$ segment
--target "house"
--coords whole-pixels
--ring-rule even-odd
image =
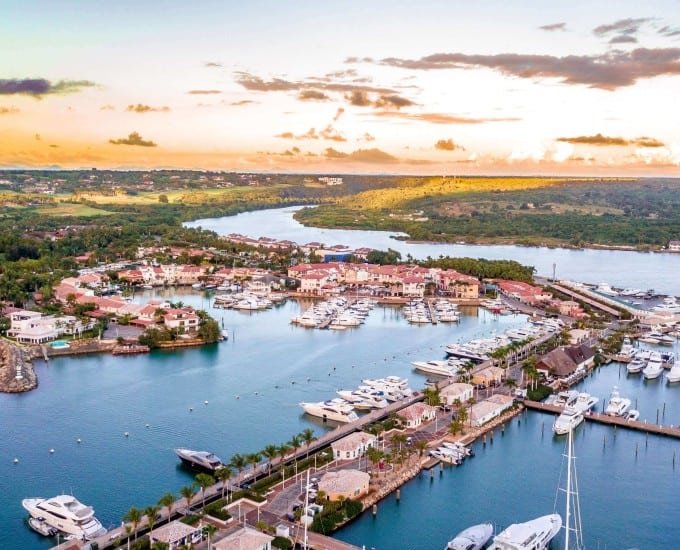
[[[424,296],[425,288],[425,281],[423,277],[419,276],[406,276],[401,279],[401,294],[405,297],[410,297],[421,298]]]
[[[339,460],[345,460],[357,458],[365,454],[370,447],[375,447],[377,440],[376,436],[362,431],[355,432],[332,443],[331,444],[334,459]]]
[[[421,402],[417,402],[401,410],[399,415],[405,419],[407,429],[408,428],[416,428],[422,424],[435,418],[436,414],[436,408]]]
[[[436,274],[435,282],[439,291],[447,294],[456,298],[473,299],[479,298],[479,290],[480,282],[473,276],[462,274],[454,270],[443,270]]]
[[[167,544],[170,550],[175,550],[181,547],[185,547],[201,541],[202,535],[202,528],[199,526],[191,526],[178,521],[173,521],[165,525],[154,529],[150,536],[151,545],[156,542]]]
[[[246,526],[216,542],[211,545],[214,550],[271,550],[271,543],[275,538],[262,532]]]
[[[445,387],[440,390],[440,397],[443,403],[450,405],[454,404],[456,401],[460,401],[460,403],[464,403],[472,399],[474,388],[471,384],[463,383],[454,383]]]
[[[322,287],[328,283],[328,275],[324,273],[309,273],[300,277],[300,291],[315,294],[319,293]]]
[[[505,371],[499,367],[489,366],[475,373],[472,379],[472,383],[476,385],[480,385],[484,387],[499,385],[502,381]]]
[[[179,309],[167,309],[163,319],[165,327],[169,330],[175,329],[180,333],[192,333],[198,330],[200,319],[198,315],[190,308],[183,308]]]
[[[562,378],[569,376],[578,370],[584,369],[593,364],[595,353],[593,349],[583,344],[578,344],[573,346],[561,347],[553,350],[540,358],[536,365],[536,370],[546,376],[550,375]]]
[[[470,414],[470,425],[477,427],[481,426],[499,416],[505,411],[509,409],[513,406],[514,400],[511,396],[497,394],[490,397],[485,400],[475,404],[471,407]]]
[[[551,300],[553,297],[551,293],[545,291],[540,287],[531,285],[520,281],[502,280],[497,280],[496,283],[503,294],[505,294],[524,303],[531,304],[543,304]]]
[[[347,469],[324,473],[319,482],[319,490],[324,492],[329,500],[333,501],[343,499],[356,499],[368,493],[370,477],[368,473],[353,469]]]
[[[680,252],[680,241],[676,240],[673,240],[669,242],[668,249],[670,251],[676,252]]]

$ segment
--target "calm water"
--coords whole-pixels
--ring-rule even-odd
[[[290,302],[273,310],[252,314],[214,309],[213,315],[233,333],[230,341],[200,349],[123,357],[104,355],[57,359],[36,363],[40,384],[37,390],[21,395],[0,394],[0,528],[17,549],[48,547],[50,542],[31,532],[23,523],[22,498],[70,492],[94,507],[104,526],[116,526],[131,506],[144,507],[154,503],[168,490],[178,493],[181,487],[191,482],[191,476],[179,464],[172,450],[180,446],[212,450],[226,461],[237,452],[254,452],[271,443],[280,444],[308,426],[320,433],[325,428],[304,416],[297,402],[334,397],[335,389],[357,387],[362,377],[396,374],[409,377],[415,387],[422,387],[425,378],[412,372],[411,360],[440,358],[445,343],[475,337],[524,323],[524,316],[503,317],[496,321],[472,308],[459,325],[415,326],[406,324],[398,309],[377,307],[359,329],[341,332],[308,330],[290,325],[289,320],[301,310],[298,302]],[[208,308],[208,301],[189,291],[172,298]]]
[[[576,250],[556,248],[511,246],[507,245],[463,245],[451,244],[411,243],[395,240],[392,236],[399,233],[372,231],[327,229],[304,226],[293,219],[293,214],[299,207],[250,212],[228,217],[198,220],[185,224],[190,227],[201,227],[212,230],[220,234],[239,233],[257,238],[263,236],[289,240],[302,244],[309,242],[321,242],[328,245],[344,244],[353,248],[368,247],[384,250],[391,248],[399,251],[404,259],[408,253],[418,259],[443,256],[495,259],[511,259],[536,268],[539,275],[552,276],[554,263],[557,278],[597,284],[604,281],[618,287],[638,288],[644,290],[652,288],[661,293],[679,295],[680,291],[677,275],[680,269],[680,254],[601,250]]]

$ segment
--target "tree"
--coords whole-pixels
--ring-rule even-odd
[[[203,339],[207,343],[214,343],[220,340],[221,333],[220,328],[218,322],[211,318],[205,318],[200,324],[198,329],[198,333],[199,337]]]
[[[292,436],[288,443],[292,449],[294,453],[294,455],[297,455],[297,451],[298,451],[302,444],[302,440],[300,436],[296,434]],[[297,460],[297,456],[295,456],[295,460]]]
[[[196,486],[192,483],[191,485],[185,486],[180,489],[180,494],[186,499],[187,503],[187,507],[191,507],[191,502],[196,494],[197,492]]]
[[[232,471],[231,467],[228,465],[224,465],[215,471],[215,477],[222,482],[221,493],[222,498],[224,498],[224,491],[231,477]]]
[[[382,451],[374,447],[369,447],[367,450],[367,455],[368,459],[371,463],[372,466],[371,471],[373,471],[373,469],[379,462],[383,455]]]
[[[428,446],[428,442],[425,440],[418,440],[415,445],[415,449],[416,448],[421,459],[424,454],[424,453]]]
[[[131,507],[123,518],[123,520],[132,524],[132,529],[134,532],[134,540],[137,541],[137,528],[143,516],[141,510],[133,506]]]
[[[252,466],[252,472],[253,480],[255,479],[256,471],[258,465],[262,459],[262,455],[258,452],[254,452],[246,455],[246,459],[248,463]]]
[[[208,474],[204,473],[200,473],[196,475],[195,480],[196,485],[201,488],[202,498],[202,505],[205,506],[205,490],[215,484],[215,478]]]
[[[278,453],[278,449],[276,445],[271,444],[266,446],[261,452],[263,456],[267,459],[268,465],[268,476],[271,476],[272,464],[273,459],[277,457]]]
[[[290,452],[291,448],[287,443],[282,443],[278,448],[278,456],[280,457],[279,464],[281,467],[282,470],[283,468],[283,463],[286,456],[289,452]]]
[[[238,483],[241,484],[241,475],[244,469],[247,464],[247,461],[244,455],[237,453],[230,460],[229,465],[238,471]]]
[[[306,458],[309,458],[309,449],[312,442],[314,441],[315,437],[314,431],[310,428],[306,428],[301,432],[300,436],[305,444],[307,449]]]
[[[150,505],[144,509],[144,514],[147,518],[149,529],[149,540],[151,540],[152,535],[154,526],[156,521],[156,518],[160,510],[160,507],[156,505]]]
[[[166,204],[169,202],[168,197],[166,194],[160,194],[158,197],[158,202],[162,204]]]
[[[422,393],[425,397],[425,401],[428,405],[435,406],[439,406],[441,403],[440,391],[438,387],[433,388],[425,388]]]
[[[173,508],[176,498],[176,496],[170,492],[167,492],[159,499],[158,504],[159,506],[167,508],[168,516],[168,521],[170,521],[172,517],[172,512]]]

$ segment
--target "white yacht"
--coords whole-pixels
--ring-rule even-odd
[[[680,382],[680,364],[674,364],[671,368],[666,375],[666,379],[668,383],[673,383]]]
[[[623,341],[621,349],[617,355],[625,360],[633,359],[636,354],[636,350],[630,340],[628,336],[626,336]]]
[[[343,423],[355,421],[358,417],[351,404],[342,399],[334,399],[315,403],[307,402],[301,402],[300,405],[307,414],[321,418],[325,421],[330,420]]]
[[[379,388],[392,388],[399,391],[404,396],[408,396],[412,394],[412,390],[408,385],[408,379],[392,375],[384,378],[376,379],[363,379],[362,382],[367,385]]]
[[[622,398],[619,392],[618,387],[614,386],[610,395],[609,400],[605,409],[605,414],[612,416],[622,416],[629,408],[631,404],[631,400],[626,398]]]
[[[627,372],[630,374],[639,374],[646,367],[647,361],[639,357],[635,357],[631,362],[626,365]]]
[[[584,414],[589,411],[599,402],[600,399],[585,392],[580,392],[574,404],[572,405],[574,409],[576,409],[584,413]]]
[[[553,424],[553,430],[556,435],[562,435],[567,434],[574,429],[584,421],[583,412],[572,407],[566,407]]]
[[[223,462],[213,453],[205,451],[199,451],[183,448],[178,448],[174,451],[183,462],[189,466],[205,470],[211,473],[213,473],[224,466]]]
[[[435,375],[449,377],[454,375],[458,370],[451,366],[448,360],[432,360],[430,361],[415,361],[411,363],[415,368],[418,371]]]
[[[512,524],[494,538],[490,550],[543,550],[547,549],[550,542],[559,532],[562,526],[562,517],[558,514],[550,514],[522,523]]]
[[[644,378],[649,380],[656,379],[660,376],[663,370],[663,366],[661,356],[658,352],[653,352],[650,357],[646,365],[642,371]]]
[[[468,528],[460,532],[455,538],[448,542],[446,550],[481,550],[489,540],[493,534],[493,525],[490,523],[482,523]]]
[[[620,294],[616,290],[612,289],[610,285],[607,283],[600,283],[595,290],[600,294],[604,294],[608,296],[617,296]]]
[[[42,521],[47,525],[66,535],[70,535],[81,540],[90,540],[104,535],[107,531],[95,516],[93,508],[80,503],[74,496],[62,494],[51,498],[29,498],[22,500],[22,505],[32,517]]]

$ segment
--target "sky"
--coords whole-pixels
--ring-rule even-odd
[[[310,173],[370,173],[472,175],[677,175],[680,161],[680,3],[676,0],[468,1],[341,1],[119,0],[105,3],[86,0],[0,0],[0,168],[169,168]]]

